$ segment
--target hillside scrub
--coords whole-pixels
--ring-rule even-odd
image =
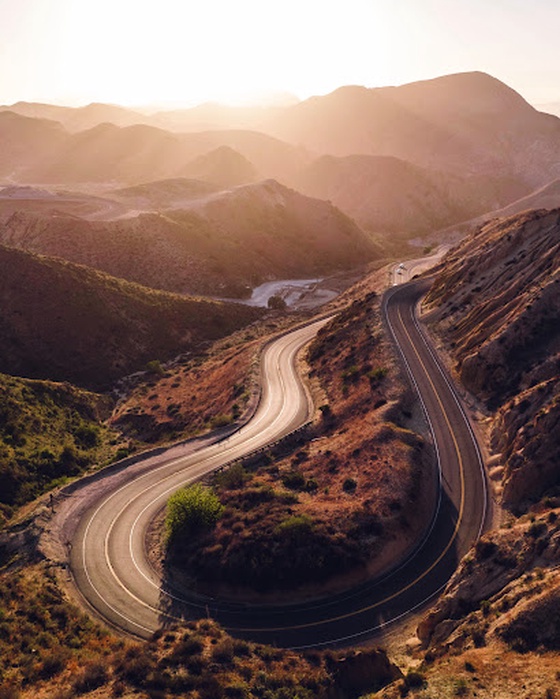
[[[228,304],[160,292],[107,275],[87,267],[0,246],[2,316],[0,320],[0,352],[5,372],[26,377],[68,381],[90,389],[107,389],[119,378],[145,367],[152,360],[168,360],[183,352],[199,348],[203,343],[221,338],[259,318],[262,314],[261,310],[235,304]]]
[[[348,574],[360,580],[380,569],[411,544],[422,527],[424,509],[429,507],[432,462],[421,437],[406,428],[400,402],[405,393],[381,330],[378,298],[373,294],[355,302],[322,330],[311,345],[308,356],[315,382],[319,382],[328,401],[319,412],[313,442],[287,444],[282,449],[239,463],[212,478],[213,487],[225,510],[214,528],[197,537],[182,541],[169,552],[165,565],[185,571],[192,584],[226,594],[234,589],[238,592],[253,590],[266,594],[306,591],[335,584]]]
[[[208,619],[168,627],[159,631],[147,642],[140,643],[118,637],[91,619],[66,599],[52,570],[45,563],[0,570],[0,697],[11,698],[37,696],[60,697],[81,696],[97,690],[96,696],[158,696],[175,697],[196,696],[202,699],[246,697],[266,697],[270,699],[327,699],[335,695],[344,699],[363,691],[379,689],[399,674],[382,649],[364,651],[364,662],[369,670],[353,683],[346,667],[356,653],[315,651],[303,654],[256,644],[230,637],[214,622]]]
[[[136,445],[163,443],[197,435],[216,427],[216,419],[219,415],[228,424],[241,420],[249,414],[258,394],[258,367],[259,353],[263,343],[273,335],[287,328],[293,319],[286,317],[266,317],[210,345],[195,354],[182,355],[172,362],[166,363],[163,373],[152,373],[147,377],[132,377],[121,383],[122,397],[111,416],[110,425],[121,431]]]
[[[65,384],[42,381],[20,379],[0,374],[0,512],[2,517],[9,517],[16,508],[50,489],[68,477],[77,475],[93,464],[107,459],[110,453],[109,440],[110,434],[101,422],[109,413],[112,404],[108,398]]]
[[[156,289],[183,294],[202,294],[222,297],[241,298],[249,296],[251,289],[265,281],[275,279],[312,278],[358,267],[381,256],[381,249],[358,225],[328,202],[303,196],[271,179],[222,193],[194,209],[174,209],[159,213],[146,213],[116,221],[91,221],[68,216],[37,216],[18,211],[4,224],[0,224],[0,243],[32,252],[53,256],[100,270],[108,274]]]

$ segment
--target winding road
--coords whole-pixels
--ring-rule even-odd
[[[436,353],[420,327],[416,313],[417,303],[428,287],[425,280],[390,288],[383,300],[386,323],[398,347],[410,379],[418,390],[432,433],[439,464],[441,484],[438,506],[430,530],[414,554],[387,575],[331,597],[311,602],[273,606],[256,606],[225,602],[181,590],[170,580],[163,581],[150,565],[145,550],[147,528],[173,491],[234,459],[278,439],[308,420],[313,405],[296,369],[296,355],[327,320],[321,320],[277,339],[264,350],[262,366],[263,393],[256,414],[243,428],[226,439],[215,443],[195,442],[186,453],[164,452],[143,463],[97,476],[72,490],[81,506],[70,515],[61,511],[70,548],[69,561],[75,584],[88,605],[109,624],[139,637],[149,637],[157,628],[182,620],[210,615],[234,635],[283,646],[298,648],[326,645],[346,645],[364,640],[430,602],[442,589],[463,556],[483,530],[488,511],[485,474],[477,441],[461,402]]]

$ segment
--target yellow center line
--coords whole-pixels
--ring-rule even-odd
[[[444,549],[433,563],[419,576],[402,588],[388,596],[372,604],[351,612],[307,623],[289,626],[246,628],[226,627],[227,630],[237,632],[277,632],[309,628],[343,620],[364,613],[391,601],[415,586],[424,578],[438,565],[448,552],[457,537],[464,513],[465,490],[464,485],[464,464],[457,440],[445,409],[425,364],[420,356],[404,323],[400,308],[397,313],[403,330],[414,352],[428,379],[445,420],[454,445],[459,465],[461,494],[458,518],[452,535]]]

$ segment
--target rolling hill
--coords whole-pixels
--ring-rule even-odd
[[[221,146],[210,152],[197,157],[183,169],[184,173],[193,178],[225,188],[252,182],[258,179],[258,174],[254,166],[242,155],[228,146]]]
[[[102,123],[110,123],[120,126],[128,126],[136,124],[151,124],[149,117],[138,112],[115,105],[98,103],[94,103],[81,107],[70,107],[40,103],[21,101],[9,106],[0,106],[0,111],[11,111],[17,114],[31,118],[48,119],[60,122],[69,132],[75,132],[92,128]]]
[[[0,162],[0,177],[7,178],[14,180],[25,179],[26,174],[34,168],[41,167],[42,163],[56,157],[66,138],[67,134],[59,123],[53,120],[29,118],[8,111],[0,113],[0,151],[2,155]]]
[[[477,175],[467,177],[426,169],[391,156],[350,155],[345,157],[323,156],[309,165],[292,181],[296,188],[306,194],[330,201],[368,230],[383,233],[399,233],[408,236],[430,232],[473,217],[526,194],[528,189],[517,178]]]
[[[122,376],[145,367],[151,360],[166,360],[182,352],[193,350],[203,342],[221,337],[258,318],[262,311],[248,307],[183,297],[153,290],[115,278],[89,268],[11,248],[0,246],[0,267],[3,271],[0,281],[0,367],[3,373],[32,378],[68,381],[88,388],[105,389]]]
[[[253,287],[266,280],[288,278],[313,278],[360,265],[379,256],[381,251],[356,224],[329,203],[303,196],[273,181],[269,181],[240,187],[211,196],[194,208],[149,214],[116,221],[91,221],[65,216],[40,217],[23,213],[15,213],[0,228],[0,242],[15,247],[62,258],[99,269],[116,276],[156,288],[183,293],[201,293],[223,296],[244,296]],[[169,186],[174,193],[178,182],[172,181]]]
[[[110,123],[100,123],[89,129],[70,134],[59,122],[27,117],[7,111],[0,113],[0,144],[4,156],[0,170],[0,176],[13,178],[20,183],[50,183],[65,184],[110,182],[132,184],[187,175],[193,161],[204,156],[212,161],[225,147],[237,152],[237,163],[247,161],[264,177],[286,177],[308,162],[309,157],[305,151],[265,134],[252,131],[210,131],[198,133],[173,133],[150,125],[140,124],[120,127]]]
[[[174,178],[143,183],[129,187],[111,190],[110,196],[129,204],[134,208],[142,209],[142,208],[158,210],[181,207],[199,199],[204,198],[219,191],[219,187],[210,183],[184,177],[186,178]]]

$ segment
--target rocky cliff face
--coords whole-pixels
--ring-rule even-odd
[[[560,558],[560,530],[557,509],[524,518],[510,528],[493,532],[482,539],[463,561],[436,605],[420,624],[418,631],[420,639],[439,651],[451,650],[455,653],[474,647],[479,647],[504,641],[515,650],[525,652],[532,650],[559,650],[560,642],[557,620],[560,607],[560,576],[557,569]]]
[[[485,402],[494,415],[491,441],[494,448],[502,452],[503,474],[503,501],[508,507],[518,508],[558,482],[559,476],[557,466],[560,453],[560,439],[557,428],[560,415],[560,209],[549,211],[531,211],[503,220],[492,221],[459,246],[445,258],[427,300],[432,325],[448,346],[455,361],[459,378],[466,387]]]
[[[479,697],[556,696],[560,643],[560,559],[559,404],[560,368],[558,340],[560,210],[542,210],[488,223],[444,257],[428,297],[428,322],[449,351],[459,378],[486,406],[491,417],[490,446],[501,455],[501,466],[493,468],[490,475],[503,481],[497,489],[505,505],[501,524],[484,534],[462,561],[437,602],[419,624],[417,633],[423,647],[417,654],[419,672],[379,694],[384,699],[405,697],[411,687],[423,687],[422,696],[475,696]]]

